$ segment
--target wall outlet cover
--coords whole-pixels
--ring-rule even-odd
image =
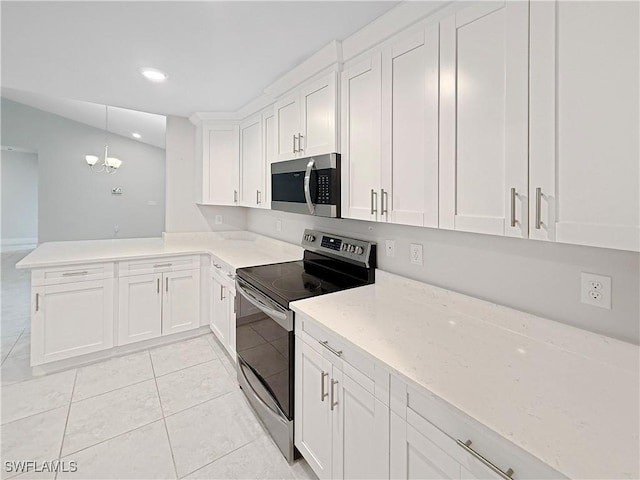
[[[386,245],[385,249],[387,258],[388,257],[394,257],[395,255],[395,242],[392,240],[386,240]]]
[[[410,260],[412,264],[423,266],[423,248],[421,244],[410,244]]]
[[[223,223],[223,219],[222,215],[215,215],[215,224],[217,225],[221,225]]]
[[[612,277],[585,272],[581,272],[581,302],[585,304],[611,310],[611,297]]]

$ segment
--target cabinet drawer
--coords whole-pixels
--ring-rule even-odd
[[[169,257],[164,257],[148,258],[140,260],[124,261],[119,262],[119,277],[123,277],[131,275],[135,275],[186,270],[193,269],[200,269],[200,263],[199,258],[196,254],[191,256]]]
[[[296,315],[296,328],[299,328],[308,335],[313,338],[313,340],[306,339],[313,343],[314,340],[319,344],[324,346],[322,355],[329,359],[335,359],[339,355],[331,352],[341,352],[339,356],[348,365],[343,368],[347,369],[354,367],[368,378],[373,384],[373,379],[376,378],[376,370],[375,361],[359,352],[333,333],[314,322],[300,315]],[[357,375],[357,373],[351,373],[351,375]]]
[[[232,271],[226,270],[221,264],[217,263],[212,265],[210,268],[212,278],[216,279],[219,283],[225,286],[235,294],[235,275]]]
[[[61,284],[86,281],[102,280],[114,277],[114,263],[105,263],[101,264],[71,265],[34,270],[32,273],[32,285],[37,286]]]
[[[506,473],[509,468],[514,470],[513,479],[556,479],[565,477],[549,466],[541,462],[533,456],[472,419],[457,411],[443,401],[425,392],[410,387],[406,388],[406,416],[407,424],[415,428],[454,458],[468,471],[482,478],[502,478],[483,462],[459,443],[471,441],[470,448]]]

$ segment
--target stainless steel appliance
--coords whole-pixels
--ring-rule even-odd
[[[276,210],[327,217],[339,218],[341,214],[340,209],[340,154],[336,153],[322,155],[272,163],[271,168],[272,196],[271,209]]]
[[[293,424],[295,415],[294,396],[294,313],[288,306],[293,301],[373,283],[376,264],[376,245],[372,243],[306,229],[301,243],[305,248],[303,260],[243,268],[236,270],[236,316],[236,341],[238,381],[245,395],[287,460],[291,462],[298,454],[294,447]]]

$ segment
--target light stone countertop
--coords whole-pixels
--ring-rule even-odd
[[[16,267],[29,269],[68,265],[106,262],[187,254],[211,254],[234,269],[249,266],[297,260],[302,258],[303,251],[302,247],[245,231],[190,233],[165,233],[163,238],[144,238],[101,240],[50,242],[42,244],[18,263]]]
[[[291,303],[292,309],[317,321],[356,347],[383,362],[412,385],[425,389],[570,478],[639,478],[639,371],[640,349],[636,346],[474,298],[377,270],[375,284]]]

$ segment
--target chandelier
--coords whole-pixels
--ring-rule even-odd
[[[105,139],[104,156],[98,172],[104,172],[110,174],[115,173],[122,163],[120,159],[113,157],[109,157],[108,152],[108,106],[105,105]],[[99,162],[99,157],[95,155],[85,155],[86,162],[93,172],[95,165]]]

